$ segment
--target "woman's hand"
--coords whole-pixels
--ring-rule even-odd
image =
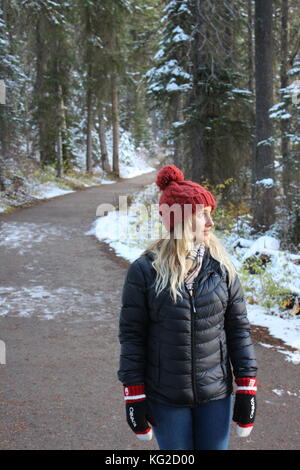
[[[245,437],[249,436],[253,428],[256,412],[257,405],[256,401],[257,381],[255,377],[246,377],[244,378],[236,378],[235,381],[237,385],[235,403],[234,407],[233,420],[237,423],[236,428],[236,432],[239,437]]]
[[[149,414],[146,396],[144,392],[144,384],[137,385],[123,386],[124,398],[126,405],[126,412],[127,422],[132,430],[140,440],[152,440],[152,428],[149,424],[148,421],[153,425],[155,425],[154,421],[149,415]]]

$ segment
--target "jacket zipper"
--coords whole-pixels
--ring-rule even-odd
[[[194,399],[194,406],[198,405],[197,404],[197,398],[196,385],[195,387],[196,381],[196,377],[194,364],[195,350],[194,352],[195,346],[195,340],[194,315],[196,312],[193,293],[192,292],[192,296],[187,288],[186,288],[188,292],[190,299],[192,308],[191,311],[191,341],[192,367],[192,384]]]
[[[209,271],[200,272],[200,275],[198,275],[197,284],[195,282],[192,291],[192,296],[186,286],[185,287],[189,295],[191,306],[191,338],[192,344],[191,348],[192,360],[192,384],[194,399],[194,406],[197,406],[197,402],[196,379],[196,372],[194,364],[195,350],[195,329],[194,325],[195,317],[196,310],[194,300],[194,290],[198,285],[200,280],[205,275],[203,274],[208,274],[213,271],[212,269]]]

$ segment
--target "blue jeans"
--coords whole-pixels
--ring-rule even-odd
[[[228,450],[231,416],[232,397],[230,393],[225,399],[215,400],[201,404],[197,407],[193,408],[185,408],[163,405],[148,399],[149,408],[156,425],[152,428],[160,450]]]

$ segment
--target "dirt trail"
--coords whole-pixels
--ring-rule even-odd
[[[158,449],[155,440],[145,444],[135,439],[126,422],[121,386],[116,377],[119,357],[119,346],[117,337],[121,292],[128,263],[119,257],[104,243],[98,242],[94,236],[85,234],[95,219],[97,206],[104,202],[115,203],[118,195],[132,194],[154,180],[155,171],[114,184],[102,185],[55,198],[9,214],[0,214],[0,311],[7,314],[0,316],[0,339],[6,343],[6,365],[0,365],[0,449],[150,449]],[[282,354],[257,344],[256,348],[259,364],[259,376],[261,383],[258,401],[258,414],[255,428],[250,437],[244,441],[236,439],[232,423],[231,449],[299,449],[300,395],[299,367],[287,362]],[[268,342],[262,329],[258,340]],[[285,390],[280,397],[273,389]],[[3,239],[13,235],[7,245]]]

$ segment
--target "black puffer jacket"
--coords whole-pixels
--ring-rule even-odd
[[[201,269],[196,279],[193,298],[185,288],[183,299],[174,304],[167,287],[156,297],[153,284],[156,274],[151,262],[154,256],[150,253],[143,254],[131,264],[128,270],[123,289],[119,326],[119,339],[121,344],[120,363],[118,378],[125,385],[145,383],[146,396],[159,403],[182,407],[191,407],[207,401],[224,398],[232,391],[233,372],[235,377],[256,377],[257,367],[254,349],[251,339],[243,290],[238,276],[229,290],[228,285],[228,274],[212,256],[207,246]]]

